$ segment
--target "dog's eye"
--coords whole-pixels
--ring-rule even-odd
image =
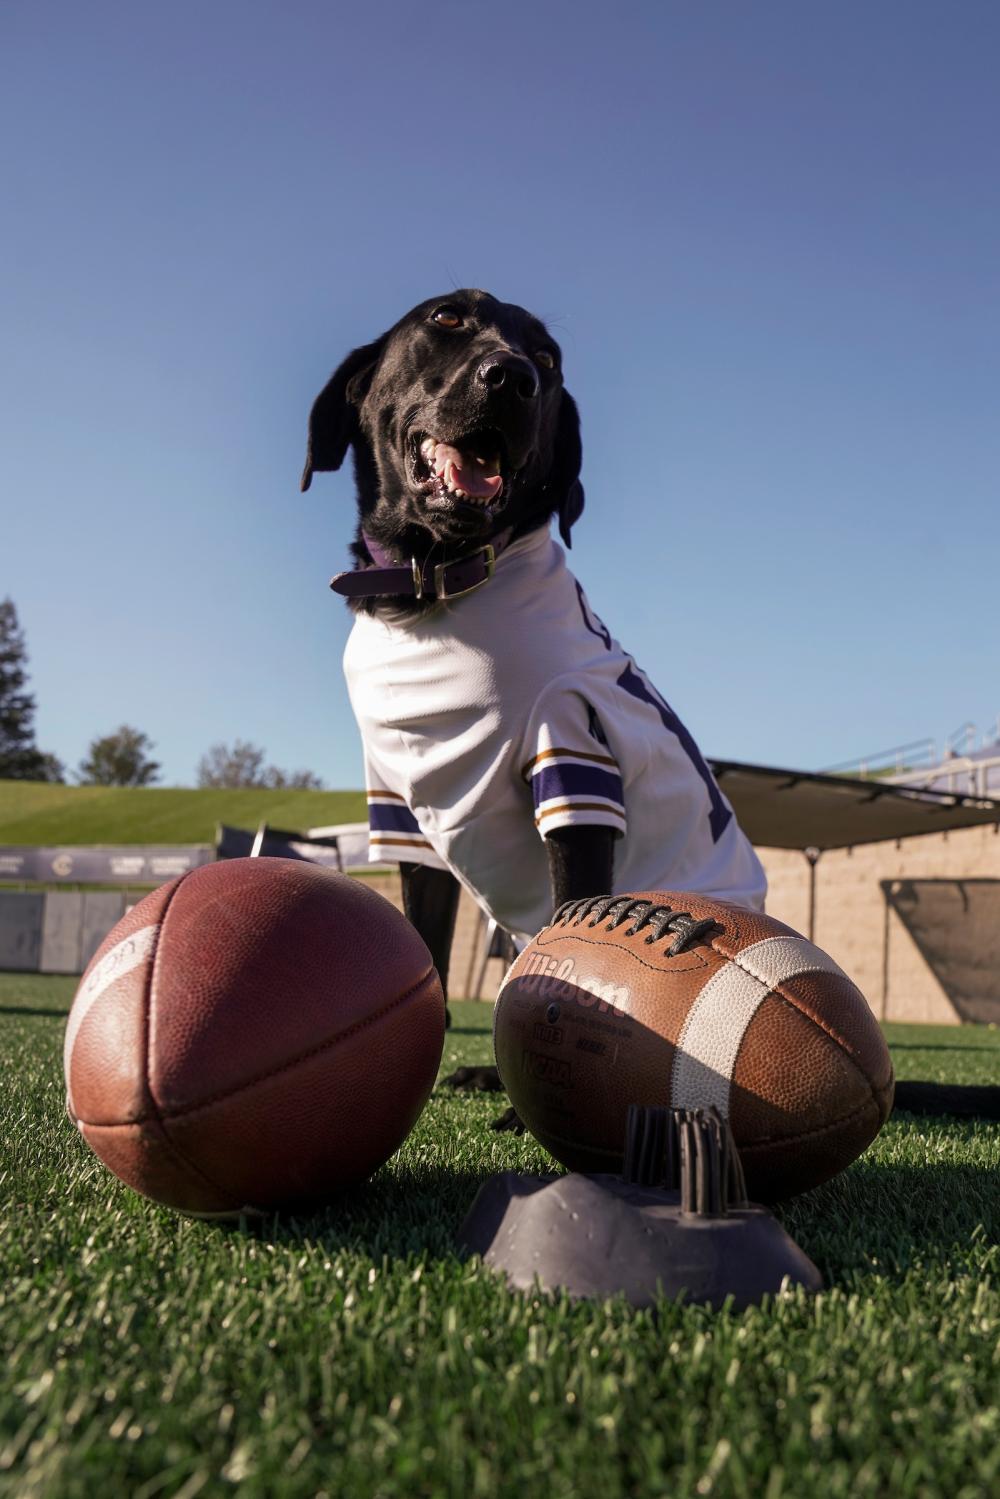
[[[462,326],[463,320],[460,314],[451,307],[443,307],[436,310],[432,315],[432,321],[445,328],[452,329]]]
[[[534,359],[537,365],[546,370],[554,370],[556,365],[556,360],[552,351],[547,349],[540,349],[534,353]]]

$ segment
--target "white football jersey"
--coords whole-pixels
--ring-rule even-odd
[[[516,541],[498,558],[493,579],[467,596],[417,616],[396,612],[358,614],[344,654],[345,677],[365,746],[372,861],[429,863],[452,870],[485,911],[523,943],[552,917],[552,898],[544,836],[566,825],[601,824],[615,831],[614,893],[662,889],[698,892],[762,910],[766,887],[763,869],[687,729],[593,612],[546,527]]]

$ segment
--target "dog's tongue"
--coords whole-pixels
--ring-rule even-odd
[[[491,474],[472,456],[447,443],[439,442],[435,446],[433,458],[433,471],[453,487],[459,487],[469,495],[480,499],[489,500],[495,497],[502,487],[502,478],[499,473]]]

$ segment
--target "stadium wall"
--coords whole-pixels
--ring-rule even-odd
[[[991,826],[826,852],[816,867],[815,942],[832,955],[859,985],[880,1020],[959,1024],[962,1016],[895,909],[891,895],[901,881],[954,881],[1000,881],[1000,834]],[[107,930],[121,917],[127,903],[124,893],[0,893],[0,969],[79,973]],[[490,959],[477,995],[486,930],[478,909],[464,890],[461,895],[449,976],[449,992],[455,997],[494,998],[503,973],[502,961]],[[769,878],[768,912],[797,930],[806,932],[809,921],[809,868],[803,855],[795,851],[758,849]],[[399,874],[390,871],[363,876],[398,908],[403,909]],[[991,1002],[1000,1018],[1000,980],[991,974],[985,981],[994,985]]]
[[[816,866],[815,943],[830,953],[861,988],[879,1020],[959,1024],[962,1017],[892,905],[891,894],[898,882],[925,880],[945,881],[1000,880],[1000,837],[994,824],[981,827],[825,852]],[[809,915],[808,864],[797,851],[758,849],[769,878],[768,912],[798,930],[807,931]],[[1000,1016],[1000,975],[995,976],[994,998]]]
[[[48,892],[22,892],[0,891],[0,971],[11,971],[76,974],[82,972],[107,933],[121,918],[137,897],[129,898],[124,891]]]

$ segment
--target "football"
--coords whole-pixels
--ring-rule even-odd
[[[557,1160],[572,1170],[597,1173],[621,1170],[628,1104],[717,1109],[728,1119],[741,1156],[751,1197],[768,1203],[814,1187],[843,1169],[868,1146],[890,1113],[894,1074],[884,1038],[862,993],[830,957],[786,925],[758,913],[695,894],[643,892],[568,903],[516,959],[503,982],[494,1017],[495,1058],[504,1087],[526,1127]]]
[[[318,1205],[372,1174],[405,1139],[427,1100],[439,1066],[446,1024],[442,988],[427,949],[413,927],[390,903],[361,882],[296,860],[245,857],[199,867],[145,896],[108,935],[84,973],[69,1015],[64,1050],[68,1113],[95,1154],[130,1187],[183,1213],[212,1216]]]

